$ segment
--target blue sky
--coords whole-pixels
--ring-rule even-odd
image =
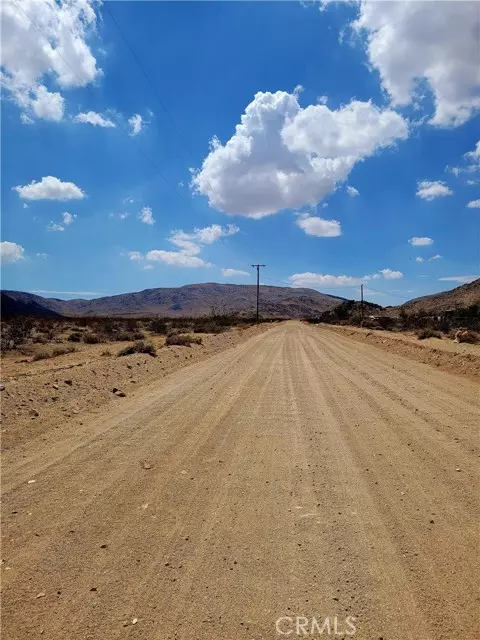
[[[51,0],[3,3],[2,83],[2,287],[61,297],[91,296],[200,282],[254,283],[253,261],[267,264],[261,276],[265,283],[304,286],[347,297],[358,297],[359,282],[364,282],[368,298],[383,305],[454,287],[479,276],[480,216],[478,35],[477,3],[331,3],[321,7],[291,2],[161,2],[55,3]]]

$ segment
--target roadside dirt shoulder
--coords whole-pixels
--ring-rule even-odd
[[[463,375],[476,379],[480,378],[480,345],[458,344],[451,340],[447,339],[431,338],[421,341],[414,335],[344,326],[321,324],[322,328],[353,339],[411,359],[431,365],[445,371],[459,375]]]
[[[2,451],[6,451],[33,438],[44,438],[46,432],[64,425],[67,420],[74,420],[80,427],[90,414],[108,403],[117,403],[130,396],[140,387],[160,379],[181,368],[213,356],[271,328],[272,324],[263,324],[245,329],[235,328],[224,333],[213,335],[203,335],[203,345],[160,347],[156,357],[144,354],[135,354],[127,356],[102,356],[98,345],[94,345],[91,350],[57,357],[44,362],[24,363],[21,370],[16,366],[15,375],[8,376],[9,366],[3,367],[1,397]]]

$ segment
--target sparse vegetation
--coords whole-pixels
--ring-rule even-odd
[[[83,337],[82,333],[78,331],[73,331],[68,335],[67,340],[71,342],[78,342],[82,341],[82,337]]]
[[[12,318],[7,325],[3,324],[1,336],[1,348],[3,352],[10,349],[15,349],[22,345],[30,338],[34,324],[33,318],[27,317],[19,317],[15,318]]]
[[[166,321],[160,318],[155,318],[150,322],[149,327],[150,331],[154,333],[159,334],[166,335],[168,332],[168,325]]]
[[[468,330],[458,330],[455,334],[455,341],[459,343],[463,343],[476,344],[480,341],[480,337],[478,333]]]
[[[54,348],[52,351],[42,350],[35,353],[32,358],[32,362],[38,361],[40,360],[52,358],[63,355],[71,353],[77,351],[76,347],[69,345],[70,346],[58,347]]]
[[[437,338],[441,339],[442,338],[442,334],[440,331],[434,330],[430,328],[425,328],[418,330],[416,333],[418,339],[421,340],[434,337]]]
[[[202,339],[200,336],[196,336],[188,334],[176,333],[170,333],[166,339],[165,346],[190,346],[191,344],[195,344],[202,345]]]
[[[135,338],[135,333],[127,331],[121,331],[113,335],[112,339],[118,341],[133,341],[137,338]]]
[[[96,344],[105,342],[109,339],[107,337],[101,334],[89,332],[83,335],[83,342],[87,344]]]
[[[148,341],[138,341],[134,343],[125,347],[118,352],[116,356],[124,356],[133,354],[138,353],[144,353],[152,356],[156,356],[156,347],[152,342]]]

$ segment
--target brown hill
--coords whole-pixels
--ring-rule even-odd
[[[393,308],[400,312],[401,308],[409,313],[417,313],[421,311],[428,312],[443,312],[453,310],[457,307],[467,307],[473,304],[480,304],[480,278],[470,283],[459,286],[451,290],[414,299],[398,307]]]
[[[242,285],[207,283],[187,285],[177,288],[158,288],[88,300],[83,299],[65,300],[44,297],[28,293],[15,291],[2,291],[2,315],[30,315],[34,309],[34,315],[92,316],[115,316],[130,317],[153,316],[171,317],[188,316],[195,317],[217,313],[226,313],[235,312],[243,315],[252,314],[255,308],[256,290],[255,285]],[[260,286],[260,312],[263,317],[293,318],[315,316],[341,303],[343,299],[310,289],[269,286]]]

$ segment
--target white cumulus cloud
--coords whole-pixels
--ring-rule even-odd
[[[25,200],[40,200],[44,199],[55,200],[63,200],[82,199],[85,195],[83,191],[76,185],[72,182],[64,182],[57,178],[52,176],[47,176],[38,181],[33,181],[27,185],[14,187],[21,198]]]
[[[67,226],[73,223],[77,216],[76,214],[72,214],[68,212],[65,212],[62,214],[63,224]]]
[[[467,152],[464,156],[467,161],[473,161],[478,162],[480,159],[480,141],[479,139],[476,143],[474,150]]]
[[[371,64],[379,71],[383,87],[390,96],[394,107],[417,103],[426,85],[431,91],[434,99],[435,111],[430,123],[441,126],[458,126],[471,118],[480,107],[480,78],[478,72],[478,34],[479,24],[478,3],[471,1],[460,2],[447,1],[435,7],[429,2],[379,2],[363,0],[360,6],[360,15],[353,25],[357,31],[366,34],[367,51]]]
[[[116,126],[114,122],[98,113],[93,111],[86,112],[81,112],[75,116],[74,121],[80,123],[90,124],[94,126],[99,126],[105,128],[112,128]]]
[[[462,173],[471,173],[480,172],[480,140],[478,140],[473,150],[468,152],[463,155],[462,163],[458,166],[451,167],[447,166],[445,171],[449,171],[457,177]],[[479,182],[475,179],[471,179],[466,181],[468,185],[473,185]]]
[[[144,122],[142,116],[138,114],[134,114],[128,121],[131,128],[130,134],[131,136],[135,136],[139,134],[142,130],[144,125]]]
[[[151,207],[147,206],[146,206],[141,209],[141,210],[138,215],[138,219],[145,224],[152,225],[156,222],[155,221]]]
[[[372,274],[367,274],[362,277],[356,276],[322,274],[309,272],[294,274],[288,278],[292,285],[296,287],[328,288],[355,287],[371,280],[377,280],[383,278],[388,280],[395,279],[399,279],[403,277],[403,272],[386,268]]]
[[[235,234],[240,230],[236,225],[230,224],[224,227],[215,224],[204,228],[197,228],[192,232],[186,232],[182,230],[176,230],[171,232],[168,241],[179,249],[178,251],[162,250],[155,249],[148,252],[144,256],[139,252],[133,251],[128,254],[131,260],[135,260],[160,261],[172,266],[189,267],[210,267],[213,265],[199,257],[202,249],[205,245],[211,245],[222,237],[227,237]]]
[[[321,274],[309,272],[294,274],[288,278],[292,285],[296,287],[331,288],[356,286],[362,284],[362,279],[360,278],[343,275],[337,275]]]
[[[162,250],[150,250],[145,256],[146,260],[153,261],[160,261],[171,266],[188,267],[198,268],[199,267],[209,267],[213,265],[196,256],[182,252],[178,252]]]
[[[304,231],[308,235],[320,237],[339,237],[342,233],[340,222],[336,220],[327,220],[317,216],[310,216],[307,214],[301,214],[296,221],[296,225]]]
[[[337,110],[332,110],[321,104],[299,107],[298,93],[276,92],[259,92],[247,107],[232,137],[223,146],[217,138],[212,139],[210,152],[199,170],[194,172],[191,183],[194,191],[207,197],[210,205],[223,212],[258,218],[289,208],[296,208],[317,203],[348,177],[353,166],[378,150],[408,136],[407,122],[394,111],[377,108],[372,103],[355,101]]]
[[[434,241],[431,238],[427,237],[413,237],[408,240],[408,242],[413,246],[427,246],[432,245]]]
[[[76,3],[69,0],[22,0],[21,4],[6,1],[1,3],[1,36],[2,44],[0,58],[2,70],[2,84],[8,95],[22,110],[22,121],[30,123],[36,118],[59,121],[64,117],[64,98],[60,93],[48,90],[45,84],[47,79],[57,84],[60,89],[84,86],[94,81],[100,72],[87,42],[88,37],[95,32],[96,18],[94,0],[80,0]]]
[[[360,195],[359,191],[354,187],[349,185],[346,188],[347,193],[352,197],[355,197]]]
[[[466,205],[467,207],[468,208],[480,208],[480,199],[478,199],[476,200],[471,201]]]
[[[24,247],[14,242],[2,241],[0,244],[0,263],[4,265],[13,263],[23,259],[24,257]]]
[[[416,196],[429,201],[436,199],[434,198],[449,196],[453,194],[452,190],[442,181],[424,181],[426,180],[418,182]]]
[[[231,268],[223,268],[222,267],[221,272],[224,277],[240,277],[249,276],[251,275],[248,271],[239,270]]]
[[[387,269],[381,269],[379,273],[381,273],[385,279],[399,279],[403,277],[403,273],[401,271],[389,269],[390,268],[385,268]]]
[[[58,232],[62,232],[66,229],[63,228],[65,227],[60,224],[54,223],[52,220],[47,226],[47,230],[49,231]]]

